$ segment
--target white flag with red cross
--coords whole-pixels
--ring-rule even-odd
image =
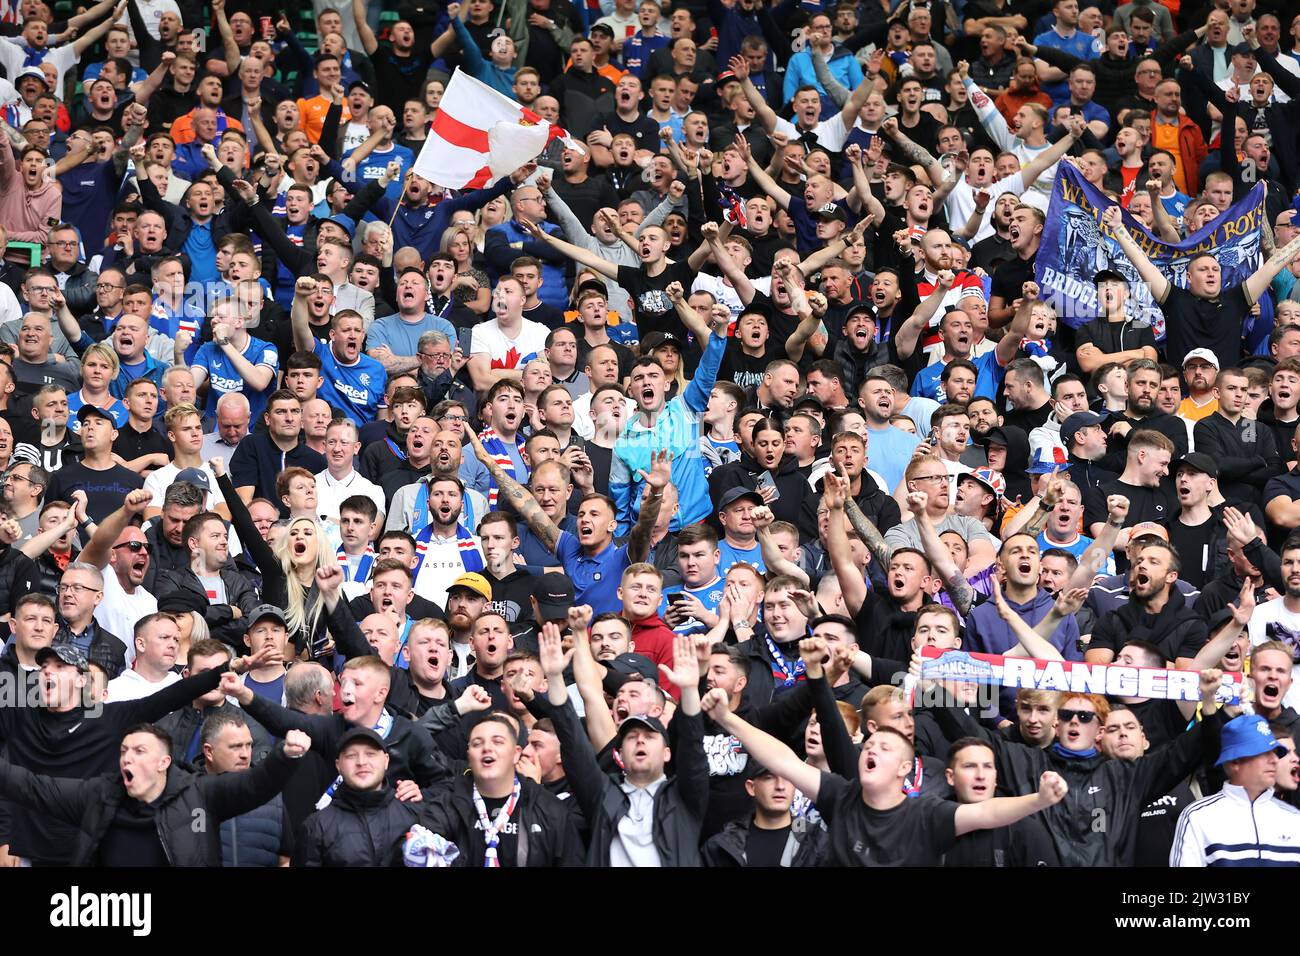
[[[452,189],[479,188],[535,159],[553,138],[567,138],[567,132],[458,68],[451,78],[435,115],[428,137],[413,166],[413,172],[438,185]]]

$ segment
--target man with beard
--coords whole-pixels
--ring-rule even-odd
[[[386,374],[383,364],[361,352],[365,331],[363,317],[352,309],[340,309],[329,320],[328,341],[324,341],[311,330],[308,317],[309,302],[316,297],[318,287],[322,289],[329,285],[328,277],[318,273],[313,276],[301,276],[296,280],[290,317],[294,349],[315,354],[321,359],[323,383],[317,395],[360,427],[374,419],[382,397]],[[311,471],[315,473],[326,467],[323,459]]]
[[[344,665],[340,685],[341,710],[333,715],[321,716],[290,710],[256,694],[233,675],[221,678],[223,690],[273,735],[282,736],[293,729],[307,733],[322,756],[336,757],[345,749],[348,733],[355,728],[372,729],[384,739],[392,757],[387,779],[395,784],[399,781],[412,780],[422,788],[447,779],[449,772],[447,762],[436,750],[427,732],[409,720],[386,709],[391,673],[389,666],[377,656],[352,658]],[[317,802],[318,809],[329,805],[340,782],[336,779]]]
[[[1168,438],[1180,458],[1188,452],[1188,431],[1182,419],[1159,410],[1157,400],[1162,378],[1160,367],[1155,362],[1145,359],[1137,359],[1129,364],[1127,372],[1127,398],[1123,414],[1112,415],[1106,427],[1110,452],[1100,463],[1113,470],[1122,467],[1120,455],[1132,434],[1139,429],[1156,431]]]
[[[431,475],[421,485],[416,511],[428,515],[428,523],[415,534],[417,556],[414,571],[414,586],[417,594],[438,605],[445,604],[448,583],[464,572],[476,573],[482,570],[483,560],[478,540],[462,523],[466,491],[460,479],[454,476]]]
[[[1094,279],[1100,316],[1080,327],[1076,334],[1076,356],[1080,369],[1088,375],[1107,362],[1126,364],[1137,359],[1157,360],[1156,342],[1149,323],[1132,318],[1126,306],[1129,296],[1128,281],[1115,270],[1106,269],[1097,273]]]
[[[421,491],[429,477],[449,477],[465,480],[464,460],[460,436],[456,432],[446,429],[436,432],[432,437],[432,444],[428,443],[428,423],[433,419],[421,418],[408,432],[408,468],[400,469],[410,484],[402,484],[391,496],[385,530],[402,529],[416,535],[427,520],[427,515],[420,505]],[[466,485],[462,523],[467,529],[475,527],[481,518],[490,512],[485,494]],[[423,470],[417,463],[425,460],[427,454],[428,458],[427,470]]]
[[[408,523],[408,494],[404,497],[403,490],[418,483],[431,473],[438,426],[432,418],[422,415],[413,421],[406,433],[403,459],[376,476],[386,499],[389,503],[387,511],[386,528],[415,527]],[[451,441],[458,446],[460,441],[453,435]]]
[[[939,381],[947,363],[955,359],[971,361],[978,370],[976,394],[991,398],[995,397],[1002,382],[1006,367],[1015,357],[1028,325],[1033,305],[1038,296],[1038,286],[1032,282],[1026,282],[1022,291],[1023,302],[1015,320],[995,348],[978,356],[973,355],[974,327],[970,315],[959,309],[950,309],[940,321],[939,334],[944,348],[939,360],[924,367],[914,378],[911,394],[939,400],[946,398]],[[897,346],[902,357],[907,357],[904,335],[900,330]]]
[[[1186,670],[1208,639],[1207,624],[1187,603],[1181,591],[1174,587],[1180,565],[1178,555],[1167,542],[1150,542],[1140,550],[1129,572],[1130,600],[1119,608],[1102,616],[1094,627],[1085,657],[1088,663],[1108,664],[1115,659],[1116,653],[1128,640],[1139,639],[1153,645],[1166,660],[1175,660],[1178,668]]]

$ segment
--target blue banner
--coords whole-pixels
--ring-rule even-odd
[[[1135,267],[1100,223],[1104,211],[1115,203],[1085,180],[1080,171],[1063,162],[1058,169],[1034,272],[1044,300],[1052,303],[1060,320],[1075,328],[1099,316],[1093,277],[1100,269],[1112,269],[1130,281],[1129,316],[1150,322],[1158,341],[1164,342],[1164,318]],[[1210,251],[1221,264],[1223,289],[1241,284],[1261,263],[1260,237],[1264,218],[1264,186],[1260,182],[1248,195],[1203,229],[1175,245],[1153,236],[1139,221],[1122,209],[1123,221],[1136,243],[1175,286],[1185,287],[1187,266],[1194,256]]]

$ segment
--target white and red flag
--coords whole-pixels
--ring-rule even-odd
[[[452,76],[440,102],[427,139],[414,164],[413,172],[432,182],[451,189],[479,188],[535,159],[553,138],[567,138],[566,131],[457,68]]]

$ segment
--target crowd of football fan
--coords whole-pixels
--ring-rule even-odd
[[[1300,865],[1300,683],[1300,303],[1297,299],[1300,17],[1282,0],[862,0],[399,0],[264,4],[241,0],[20,0],[0,25],[0,617],[0,862],[10,865],[395,866]],[[1196,672],[1197,701],[1115,696],[922,679],[922,648]],[[472,115],[438,115],[456,69],[564,130],[532,163],[461,190],[437,182],[439,150],[463,149]],[[1122,253],[1070,302],[1040,290],[1034,269],[1054,184],[1066,169],[1116,203],[1100,220]],[[1264,184],[1259,267],[1230,289],[1211,253],[1165,272],[1142,251],[1202,232]],[[1222,675],[1239,672],[1245,692],[1228,702]]]

